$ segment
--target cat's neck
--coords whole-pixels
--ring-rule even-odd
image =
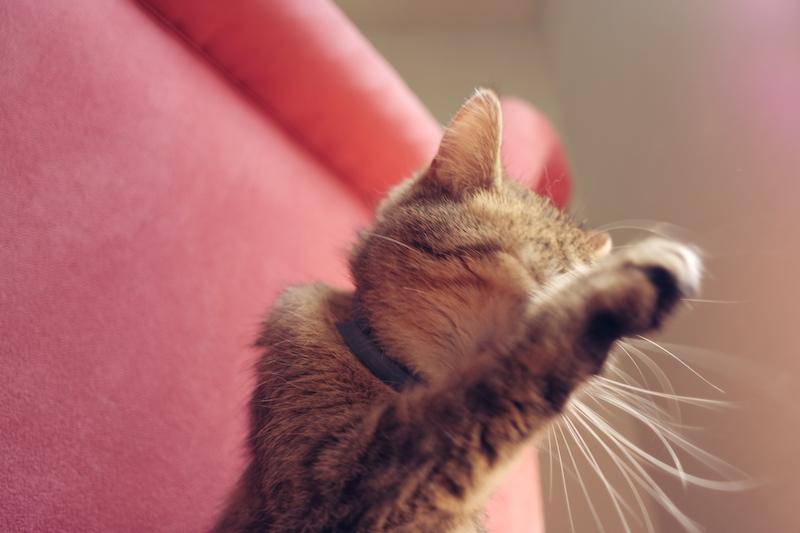
[[[361,329],[368,332],[370,337],[389,358],[403,365],[426,381],[433,381],[448,374],[463,363],[465,359],[481,353],[514,337],[516,333],[509,330],[517,321],[511,319],[522,312],[520,301],[501,293],[476,293],[468,300],[469,295],[462,292],[457,301],[449,299],[447,294],[439,291],[428,293],[409,291],[400,298],[395,295],[391,298],[391,306],[385,304],[387,299],[374,294],[359,295],[354,300],[354,319]]]
[[[411,388],[425,382],[422,378],[403,364],[389,357],[386,352],[373,338],[373,333],[360,297],[357,291],[352,297],[352,308],[353,322],[337,322],[336,327],[352,351],[375,376],[398,392]]]

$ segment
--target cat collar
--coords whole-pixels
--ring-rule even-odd
[[[405,389],[425,382],[404,365],[388,357],[380,346],[373,341],[369,334],[371,330],[366,323],[363,314],[363,308],[357,293],[354,297],[354,313],[356,317],[356,322],[342,322],[336,323],[336,327],[351,350],[374,375],[397,392],[401,392]]]

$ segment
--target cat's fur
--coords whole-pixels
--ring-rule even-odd
[[[420,375],[428,384],[398,394],[376,377],[352,354],[334,324],[354,320],[353,293],[319,285],[290,288],[269,315],[258,344],[265,352],[258,364],[258,384],[251,406],[250,462],[215,532],[448,532],[477,530],[484,503],[506,469],[543,428],[561,412],[571,393],[602,368],[611,344],[622,336],[657,329],[681,298],[697,290],[701,265],[695,253],[679,244],[654,239],[609,255],[610,237],[586,232],[541,197],[505,177],[500,165],[501,112],[495,93],[480,89],[455,116],[431,165],[396,188],[379,208],[373,228],[362,233],[350,260],[362,317],[369,324],[372,339],[393,359]]]

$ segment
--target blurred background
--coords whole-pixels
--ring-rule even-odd
[[[571,211],[592,226],[653,227],[651,221],[668,222],[667,233],[690,238],[706,251],[708,275],[701,298],[657,339],[673,346],[675,354],[725,393],[721,393],[664,354],[651,356],[666,368],[676,392],[729,402],[729,408],[709,409],[683,406],[682,421],[693,442],[743,471],[757,486],[734,492],[691,486],[686,488],[672,476],[651,473],[678,508],[709,532],[800,532],[800,268],[800,2],[786,0],[337,0],[338,4],[401,75],[443,125],[477,85],[487,85],[530,101],[550,117],[564,140],[576,185]],[[543,450],[540,456],[548,532],[625,531],[606,488],[588,465],[565,460],[565,475]],[[643,504],[653,523],[649,526],[623,476],[597,443],[589,443],[613,484],[635,512],[623,511],[631,531],[682,532],[679,522],[642,489]],[[658,439],[632,422],[619,422],[629,435],[658,458],[669,458]],[[727,479],[687,458],[687,471],[716,479]],[[643,231],[612,230],[616,243],[644,236]],[[574,470],[580,470],[593,504],[589,504]]]

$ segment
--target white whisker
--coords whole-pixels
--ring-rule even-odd
[[[563,433],[563,429],[559,425],[559,429],[564,439],[567,450],[573,465],[578,475],[578,480],[596,523],[602,532],[605,533],[605,529],[603,527],[587,490],[576,461],[572,453],[571,447],[569,446]],[[563,419],[569,431],[573,436],[573,440],[578,441],[575,437],[574,427],[567,417]],[[625,531],[628,531],[627,526]]]
[[[800,377],[787,368],[781,368],[767,364],[761,358],[751,357],[682,345],[661,343],[663,347],[675,351],[679,350],[683,359],[688,359],[693,363],[756,390],[770,398],[792,409],[796,413],[800,413],[800,395],[795,391],[800,390]],[[753,379],[755,375],[759,379]]]
[[[625,479],[636,500],[649,532],[654,533],[653,526],[646,508],[642,499],[632,480],[626,471],[620,466],[618,456],[614,453],[601,442],[606,452],[615,464]],[[583,444],[583,448],[592,456],[592,465],[598,475],[604,483],[616,506],[618,492],[611,487],[604,474],[602,473],[591,452],[588,445],[578,431],[576,426],[575,431]],[[620,501],[633,516],[636,516],[632,509],[620,495],[619,497]],[[618,506],[616,508],[622,522],[627,529],[627,524]],[[579,401],[581,409],[587,412],[593,411]],[[593,436],[599,440],[598,436],[592,431]],[[576,417],[582,414],[575,411]],[[579,418],[582,425],[586,423]]]
[[[424,294],[426,294],[426,292],[421,290],[408,287],[403,287],[404,290],[407,290]]]
[[[619,341],[629,349],[631,354],[636,355],[648,368],[656,378],[664,391],[669,394],[676,395],[675,390],[669,378],[653,359],[643,352],[643,351],[627,342]],[[679,423],[681,419],[680,406],[678,402],[668,400],[668,406],[674,420]]]
[[[640,339],[644,340],[660,349],[664,352],[672,357],[688,369],[698,377],[712,387],[722,393],[725,392],[705,378],[686,363],[667,349],[655,342],[641,335],[637,335]]]
[[[632,219],[619,221],[595,228],[595,231],[609,231],[623,229],[632,229],[646,231],[665,238],[685,242],[694,241],[694,234],[685,228],[665,222],[643,219]]]
[[[554,434],[554,440],[555,440],[559,458],[559,464],[561,468],[562,479],[565,496],[565,500],[572,533],[575,533],[575,529],[569,499],[567,488],[566,480],[564,472],[564,466],[558,441],[558,436]]]
[[[728,407],[731,403],[726,401],[715,400],[658,392],[634,386],[616,381],[600,376],[593,378],[598,381],[597,385],[604,387],[619,387],[649,395],[705,407]]]
[[[617,341],[616,343],[619,348],[624,352],[633,364],[639,373],[642,378],[644,382],[645,386],[647,386],[647,381],[642,370],[634,358],[627,349],[625,343],[621,341]],[[619,373],[619,371],[616,372]]]
[[[656,482],[647,473],[633,456],[629,453],[628,448],[613,435],[614,431],[606,421],[590,410],[582,410],[575,411],[584,416],[577,418],[603,447],[620,469],[626,471],[631,477],[663,507],[669,511],[687,530],[693,533],[700,533],[701,531],[698,524],[687,517],[669,498],[658,486]],[[585,420],[591,420],[593,424],[605,434],[629,460],[630,464],[619,460],[610,448],[588,424]],[[623,441],[636,450],[639,449],[623,437]]]
[[[731,301],[719,300],[701,299],[687,298],[683,298],[682,301],[689,302],[705,303],[728,304],[737,304],[748,303],[743,301]]]
[[[551,439],[552,429],[553,425],[549,425],[547,435],[548,439],[549,473],[549,489],[548,493],[549,497],[549,501],[552,501],[553,489],[553,460]]]
[[[672,458],[674,465],[674,473],[679,477],[685,489],[688,483],[687,476],[679,459],[672,446],[664,435],[665,429],[668,434],[672,432],[652,421],[650,417],[640,412],[625,402],[610,394],[602,394],[604,400],[614,405],[643,423],[648,426],[662,443]],[[639,450],[639,448],[626,439],[626,441],[630,446]],[[620,438],[624,438],[621,434],[616,433]],[[662,464],[669,466],[667,463]]]
[[[722,491],[738,491],[753,485],[742,481],[715,481],[688,474],[682,470],[660,460],[644,451],[616,430],[604,419],[596,413],[592,412],[593,422],[598,428],[602,428],[605,434],[615,442],[628,455],[627,451],[631,452],[643,460],[649,463],[694,485]],[[716,470],[715,466],[721,465],[728,470],[735,470],[733,467],[713,456],[704,452],[675,433],[667,429],[663,434],[654,430],[656,434],[666,438],[677,444],[685,451],[697,457],[693,452],[699,452],[702,456],[713,460],[713,464],[705,463]],[[644,422],[643,418],[636,417]],[[652,429],[652,425],[648,424]]]
[[[391,238],[375,233],[367,231],[363,231],[364,234],[391,242],[416,252],[414,248],[406,244]]]

